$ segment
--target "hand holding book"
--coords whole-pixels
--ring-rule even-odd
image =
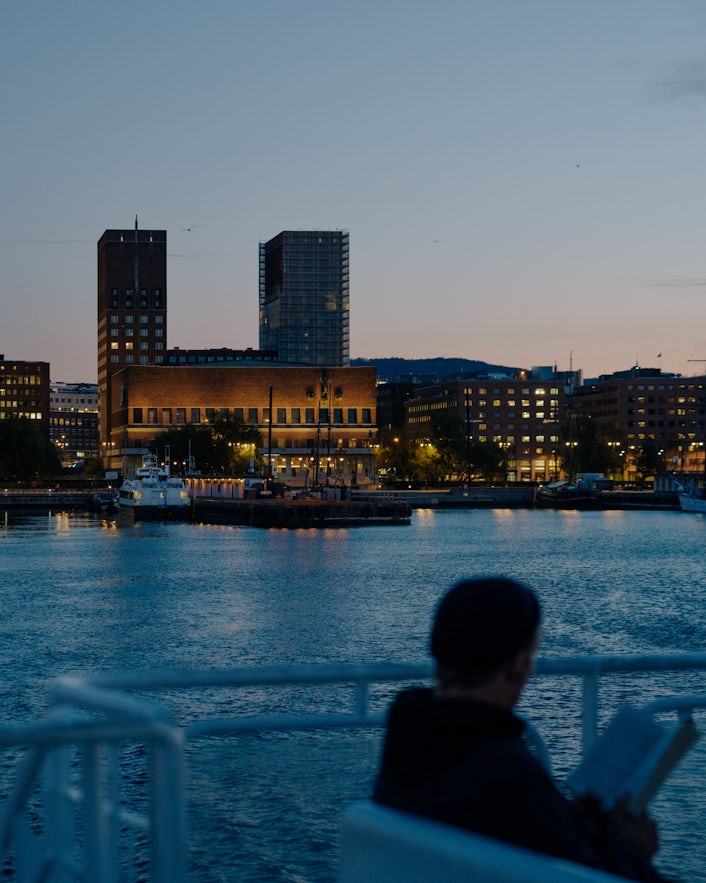
[[[578,767],[567,779],[566,783],[576,795],[595,794],[605,809],[613,809],[623,797],[627,799],[626,808],[634,817],[640,816],[668,774],[700,735],[691,718],[681,720],[675,725],[668,727],[654,720],[648,712],[624,706],[612,720]]]

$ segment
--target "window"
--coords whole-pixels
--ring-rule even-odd
[[[200,408],[191,408],[191,423],[197,424],[201,422],[200,412]]]
[[[163,324],[163,318],[165,318],[161,315],[157,315],[156,317],[155,315],[155,323],[158,324]]]
[[[329,423],[329,408],[319,408],[319,419],[320,423],[325,424]]]
[[[348,424],[357,424],[357,408],[348,408],[347,416],[347,420]]]
[[[367,424],[371,423],[371,408],[362,408],[362,423]]]
[[[111,363],[115,363],[119,362],[119,357],[116,355],[111,355],[111,360],[110,358]]]
[[[125,346],[126,350],[132,350],[133,348],[133,343],[131,342],[126,342]]]
[[[308,424],[315,424],[314,408],[305,408],[305,422]]]
[[[143,408],[133,408],[133,423],[138,424],[142,424],[143,420]]]
[[[263,408],[263,422],[265,423],[269,423],[270,421],[270,409],[268,408]]]
[[[118,324],[119,322],[119,316],[117,315],[111,315],[110,319],[112,324]]]
[[[111,336],[114,337],[119,337],[120,332],[119,329],[111,329]]]
[[[148,350],[149,348],[149,342],[141,342],[140,345],[140,349],[143,350]]]
[[[132,337],[133,335],[133,329],[131,328],[126,328],[125,331],[125,336],[128,337]]]
[[[286,408],[277,408],[277,424],[286,424]]]
[[[125,323],[128,324],[133,324],[134,320],[134,316],[130,315],[126,316],[125,317]]]
[[[148,424],[152,425],[156,425],[157,421],[157,408],[147,408],[147,420]]]
[[[140,329],[140,336],[143,337],[148,337],[149,335],[149,329],[145,328],[141,328],[143,329]]]
[[[156,329],[154,333],[156,337],[162,337],[163,335],[163,329]]]
[[[111,345],[111,350],[118,350],[119,348],[119,343],[117,342],[112,342]]]
[[[132,364],[134,360],[132,355],[127,355],[125,358],[126,365],[127,364]]]
[[[233,416],[235,420],[240,421],[244,421],[243,411],[243,407],[237,407],[233,409]]]
[[[168,425],[172,423],[172,412],[171,408],[162,408],[161,415],[161,421],[163,425]]]
[[[257,424],[258,420],[258,408],[248,408],[248,422]]]
[[[300,423],[301,418],[300,415],[300,408],[291,408],[291,421],[296,424]]]
[[[343,420],[342,412],[342,408],[334,408],[333,420],[334,424],[342,424]]]
[[[139,360],[141,364],[145,365],[149,364],[149,357],[146,355],[141,355]]]
[[[176,410],[176,424],[186,424],[186,409],[182,407],[178,407]]]
[[[163,348],[163,344],[162,342],[158,342],[154,344],[155,351],[156,350],[162,350]]]
[[[140,315],[140,324],[148,324],[150,318],[146,315]]]

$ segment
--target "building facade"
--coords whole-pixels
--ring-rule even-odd
[[[98,425],[98,397],[97,384],[53,382],[50,387],[50,439],[60,450],[63,461],[76,462],[99,456]]]
[[[163,431],[189,425],[207,426],[225,411],[259,428],[261,434],[262,453],[274,478],[293,486],[309,486],[325,484],[370,485],[375,481],[374,447],[376,432],[376,368],[313,368],[276,366],[150,367],[128,365],[112,376],[112,403],[110,448],[113,453],[112,462],[127,471],[143,449]]]
[[[261,350],[276,350],[279,363],[291,365],[310,365],[326,367],[343,367],[349,365],[349,236],[346,231],[284,231],[271,240],[259,244],[259,345]]]
[[[614,436],[621,447],[620,455],[626,462],[632,459],[648,440],[653,440],[663,453],[664,466],[679,471],[692,471],[702,468],[704,445],[706,441],[706,376],[686,377],[662,374],[659,369],[634,368],[624,372],[618,372],[575,389],[572,406],[574,414],[594,421]]]
[[[450,414],[459,418],[465,428],[467,438],[497,444],[505,451],[509,481],[550,481],[558,476],[561,463],[561,452],[559,448],[559,426],[565,406],[566,394],[563,385],[556,380],[498,379],[474,379],[447,382],[417,389],[406,403],[408,440],[411,445],[429,442],[435,417]]]
[[[163,365],[167,342],[167,236],[165,230],[139,230],[136,217],[134,230],[105,230],[98,243],[98,290],[97,294],[98,346],[98,397],[99,431],[101,447],[108,445],[110,433],[109,416],[113,410],[111,377],[129,365]]]
[[[46,362],[5,360],[4,355],[0,354],[0,420],[6,419],[10,416],[22,417],[32,421],[47,439],[49,439],[50,413],[50,364]]]

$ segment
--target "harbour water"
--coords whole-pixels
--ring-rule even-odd
[[[706,518],[675,512],[565,512],[522,510],[416,511],[410,526],[298,531],[146,523],[127,528],[96,516],[63,513],[0,523],[0,583],[2,587],[2,710],[5,721],[35,720],[46,707],[46,681],[59,674],[164,667],[218,668],[297,663],[419,661],[427,658],[427,633],[434,606],[441,593],[460,576],[503,572],[537,588],[546,614],[540,655],[700,652],[706,647]],[[348,801],[369,794],[380,743],[379,732],[262,734],[203,744],[191,756],[189,821],[194,880],[325,881],[334,879],[338,816]],[[706,879],[704,770],[706,749],[701,743],[684,761],[653,805],[662,831],[661,869],[682,880]],[[578,760],[578,687],[556,679],[539,681],[529,690],[522,710],[531,715],[547,738],[560,777]],[[703,675],[616,679],[607,689],[603,715],[623,701],[647,701],[664,693],[704,691]]]

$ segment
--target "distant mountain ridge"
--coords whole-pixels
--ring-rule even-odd
[[[435,376],[441,378],[464,376],[471,376],[479,374],[494,373],[513,375],[520,369],[511,367],[490,364],[483,361],[460,358],[453,358],[441,357],[418,359],[408,359],[397,357],[387,357],[383,358],[359,358],[351,359],[350,363],[352,367],[375,366],[377,370],[378,379],[390,381],[396,378],[402,379],[410,375]]]

